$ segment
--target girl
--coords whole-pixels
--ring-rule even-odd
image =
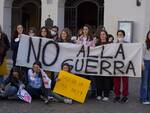
[[[58,40],[58,34],[59,30],[58,26],[51,26],[53,27],[49,30],[50,32],[50,38],[57,42]]]
[[[35,27],[30,27],[28,33],[29,36],[34,37],[32,36],[37,36],[37,31]]]
[[[48,77],[46,73],[42,70],[41,63],[38,61],[37,61],[33,64],[33,68],[28,70],[28,83],[26,88],[29,93],[32,97],[39,97],[45,101],[45,103],[49,103],[48,102],[49,91],[51,87],[51,81]]]
[[[115,97],[113,101],[115,102],[119,102],[124,103],[128,102],[128,77],[124,76],[120,76],[122,77],[114,77],[114,91]],[[125,35],[125,31],[123,30],[118,30],[117,33],[117,43],[127,43],[124,41]],[[122,98],[120,97],[121,95],[120,91],[121,89],[121,82],[122,84]]]
[[[145,42],[143,51],[144,51],[143,53],[144,67],[142,78],[141,85],[140,96],[140,100],[142,104],[150,104],[150,30],[147,34]]]
[[[50,38],[50,35],[48,34],[50,34],[48,29],[45,27],[43,27],[40,29],[39,36],[45,38]]]
[[[97,98],[95,99],[100,100],[102,99],[104,101],[108,101],[109,99],[110,85],[110,77],[101,76],[97,76],[96,78],[96,82],[97,94]],[[97,45],[101,45],[108,44],[108,34],[105,30],[101,30],[99,33],[98,41]]]
[[[22,35],[24,30],[22,25],[18,25],[15,32],[14,32],[11,42],[11,48],[13,52],[12,58],[13,60],[13,66],[15,66],[16,62],[17,55],[19,43],[20,41],[21,35],[21,33]]]
[[[19,68],[17,67],[13,67],[12,72],[9,76],[3,83],[3,90],[0,95],[2,96],[0,97],[5,97],[16,96],[17,92],[18,92],[19,88],[24,88],[25,87],[23,83],[23,77],[21,72]]]
[[[55,93],[51,92],[51,96],[52,96],[57,99],[61,102],[63,102],[67,104],[72,104],[72,99],[66,98]],[[63,66],[60,68],[64,71],[71,72],[71,68],[69,64],[65,63],[61,65]],[[52,79],[52,89],[51,89],[52,91],[54,87],[56,82],[60,80],[60,79],[57,78],[57,76],[54,76]]]
[[[76,44],[80,44],[85,46],[88,47],[86,46],[95,47],[95,38],[93,41],[92,30],[92,29],[90,25],[84,25],[83,27],[81,36],[79,37],[78,38],[76,42]],[[86,77],[83,75],[81,76],[91,80],[92,81],[91,88],[92,88],[91,91],[91,97],[94,97],[95,99],[95,89],[96,91],[95,84],[95,77],[91,76]]]
[[[86,46],[90,46],[95,47],[95,44],[93,40],[91,27],[88,25],[84,25],[83,28],[83,32],[81,36],[79,37],[78,38],[76,42],[78,44],[82,44]]]
[[[59,42],[66,43],[70,43],[71,41],[71,33],[69,29],[70,28],[64,28],[60,34]]]

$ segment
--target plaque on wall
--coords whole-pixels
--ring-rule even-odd
[[[130,42],[134,41],[133,40],[133,21],[118,21],[118,30],[124,30],[126,35],[125,37],[125,41]]]

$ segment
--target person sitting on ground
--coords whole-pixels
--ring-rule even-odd
[[[33,68],[28,70],[27,79],[28,77],[28,82],[26,88],[26,89],[31,96],[32,98],[36,98],[40,97],[43,101],[44,100],[45,103],[48,103],[49,101],[49,93],[51,86],[51,79],[49,79],[47,75],[42,68],[41,62],[37,61],[33,64]]]
[[[67,104],[72,104],[72,99],[67,98],[59,95],[53,92],[52,91],[54,89],[56,82],[61,80],[62,79],[58,79],[58,75],[55,75],[52,79],[52,84],[51,92],[51,96],[52,96],[58,100],[58,101],[63,102]],[[64,63],[61,68],[62,70],[67,72],[71,72],[71,67],[68,63]]]
[[[13,67],[12,71],[8,77],[8,78],[5,79],[3,83],[3,90],[1,90],[0,95],[1,97],[5,98],[13,96],[16,96],[19,89],[20,88],[24,88],[25,86],[23,83],[23,77],[22,73],[18,67]]]

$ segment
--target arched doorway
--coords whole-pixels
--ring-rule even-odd
[[[83,25],[88,24],[92,26],[92,27],[96,27],[98,24],[98,18],[97,20],[98,14],[98,8],[96,4],[89,2],[84,2],[80,4],[77,8],[77,27],[78,29],[82,27]]]
[[[104,17],[104,0],[81,0],[83,1],[79,0],[66,0],[65,5],[65,22],[64,20],[65,25],[63,26],[68,27],[72,30],[73,34],[75,34],[79,28],[83,26],[85,24],[89,24],[94,28],[96,28],[98,26],[103,25]]]
[[[22,24],[24,27],[26,31],[27,31],[29,27],[33,26],[37,28],[38,29],[40,28],[41,22],[41,0],[14,0],[12,4],[12,32],[17,28],[15,27],[19,24]]]

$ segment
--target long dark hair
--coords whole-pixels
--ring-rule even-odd
[[[43,29],[45,29],[45,30],[47,34],[45,38],[50,38],[50,34],[48,28],[44,26],[40,29],[39,34],[40,35],[38,36],[43,37],[41,34]]]
[[[13,72],[17,72],[18,74],[19,80],[22,80],[23,78],[23,73],[20,69],[20,68],[15,66],[15,68],[14,66],[11,73],[13,74]]]
[[[98,41],[96,45],[101,45],[109,43],[108,42],[108,34],[106,30],[102,30],[98,32]],[[106,35],[106,42],[104,43],[101,42],[100,34],[102,33],[103,31]]]
[[[149,40],[150,31],[148,31],[145,42],[146,44],[146,49],[149,50],[150,48],[150,38]]]
[[[69,63],[65,63],[61,65],[61,69],[63,69],[64,66],[67,66],[69,68],[68,72],[71,72],[71,65],[67,64]]]
[[[15,39],[19,36],[18,35],[17,27],[21,25],[21,26],[24,27],[20,24],[16,26],[16,29],[12,35],[12,39],[14,40]],[[24,33],[24,28],[23,28],[23,32],[22,32],[24,35],[25,31]]]
[[[87,39],[88,38],[87,40],[92,41],[93,39],[92,27],[90,25],[86,24],[83,26],[83,28],[86,27],[89,29],[88,35]]]
[[[61,34],[62,36],[62,32],[65,32],[67,34],[66,41],[67,42],[71,42],[71,32],[69,28],[65,28],[61,31],[60,35],[59,42],[65,42],[65,40],[63,40]]]

